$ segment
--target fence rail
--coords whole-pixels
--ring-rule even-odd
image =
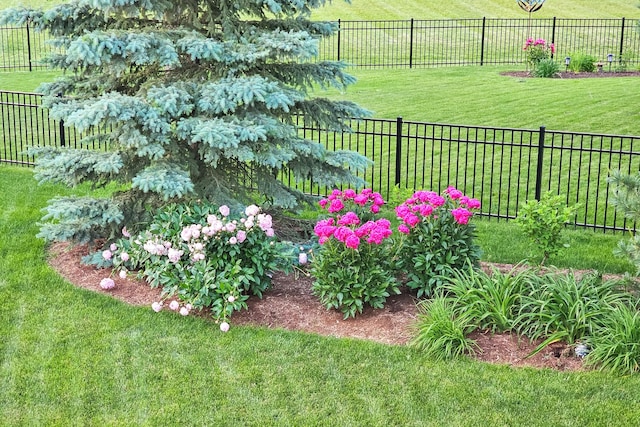
[[[556,44],[556,58],[563,58],[578,53],[591,55],[604,62],[611,53],[615,59],[617,67],[640,63],[640,22],[636,19],[567,19],[554,17],[541,19],[504,19],[492,18],[424,20],[337,21],[340,30],[334,35],[320,41],[318,60],[341,60],[358,67],[419,67],[524,63],[525,58],[522,46],[528,37],[543,38]],[[42,59],[53,50],[46,42],[51,38],[48,34],[35,31],[27,25],[23,27],[0,27],[0,70],[31,70],[44,67]]]
[[[640,136],[611,135],[547,130],[543,127],[532,129],[499,128],[404,121],[401,117],[394,120],[372,119],[351,120],[353,132],[347,133],[328,131],[306,125],[303,118],[297,118],[300,135],[320,143],[330,150],[353,150],[366,156],[375,163],[362,176],[372,188],[388,198],[394,187],[441,191],[451,184],[482,202],[481,215],[502,220],[516,218],[519,206],[527,200],[540,198],[541,193],[548,191],[564,195],[567,204],[580,204],[572,226],[604,231],[634,229],[636,224],[629,224],[622,215],[618,215],[610,202],[611,190],[606,180],[612,168],[631,173],[640,171]],[[51,146],[86,147],[82,140],[85,136],[48,117],[47,111],[41,108],[42,95],[37,94],[0,91],[0,107],[2,138],[0,149],[0,163],[32,166],[35,161],[24,152],[28,146]],[[310,194],[326,194],[328,189],[319,187],[312,182],[296,182],[286,173],[281,178],[289,185]],[[94,149],[105,149],[97,145],[90,145]]]

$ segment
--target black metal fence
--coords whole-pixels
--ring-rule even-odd
[[[541,38],[555,44],[557,50],[555,56],[562,59],[576,53],[591,55],[603,62],[612,54],[617,66],[626,66],[640,62],[640,31],[638,20],[618,19],[563,19],[554,17],[546,19],[495,19],[486,18],[472,19],[369,21],[338,21],[340,30],[337,34],[321,41],[320,58],[326,60],[341,60],[355,66],[366,67],[418,67],[523,63],[525,59],[524,44],[528,37]]]
[[[555,44],[557,49],[556,57],[560,58],[577,53],[591,55],[604,62],[611,53],[618,66],[640,63],[640,27],[637,19],[565,19],[556,17],[545,19],[499,19],[489,18],[467,19],[363,21],[346,21],[338,20],[339,30],[336,35],[321,41],[319,52],[319,60],[342,60],[354,66],[367,67],[419,67],[524,63],[525,57],[522,48],[527,37],[542,38]],[[42,66],[41,60],[51,51],[51,47],[45,42],[50,38],[47,34],[33,31],[29,26],[19,27],[0,27],[0,70],[31,70]]]
[[[414,122],[404,121],[401,117],[394,120],[369,119],[352,120],[352,133],[333,132],[307,126],[301,117],[298,123],[302,137],[320,142],[329,150],[352,150],[363,154],[375,163],[362,175],[370,186],[388,199],[395,187],[441,191],[451,184],[482,202],[481,214],[498,220],[515,218],[520,205],[527,200],[538,198],[546,191],[564,195],[567,204],[580,204],[573,222],[574,226],[599,230],[624,230],[636,226],[626,222],[624,217],[616,213],[610,202],[611,189],[605,179],[614,168],[631,174],[640,171],[640,136],[630,136],[550,131],[543,127],[533,130]],[[29,146],[63,146],[78,147],[83,136],[48,117],[47,111],[39,107],[43,95],[0,91],[0,108],[3,144],[0,148],[0,163],[30,166],[35,161],[23,152]],[[282,177],[287,184],[308,193],[325,195],[328,189],[319,187],[312,182],[296,182],[286,174]]]

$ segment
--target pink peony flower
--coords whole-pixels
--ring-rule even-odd
[[[126,227],[123,227],[122,232],[121,230],[123,237],[124,237],[128,238],[132,236],[131,235],[128,231]]]
[[[357,205],[363,206],[367,203],[368,199],[368,195],[364,194],[361,193],[354,197],[354,203],[359,204]]]
[[[404,234],[408,234],[410,233],[410,229],[404,224],[400,224],[398,227],[398,231]]]
[[[109,250],[104,250],[102,253],[102,257],[106,260],[111,260],[112,258],[112,252]]]
[[[270,229],[265,230],[265,235],[268,237],[274,237],[275,233],[273,229],[272,228],[268,228]]]
[[[172,248],[168,250],[168,257],[170,262],[173,263],[177,263],[180,259],[183,254],[183,251],[177,250]]]
[[[302,251],[299,255],[298,261],[300,265],[304,265],[307,264],[308,260],[308,258],[307,253],[303,252]]]
[[[344,206],[343,202],[339,199],[334,199],[336,200],[332,200],[329,206],[328,211],[330,213],[336,213],[341,211],[344,207]]]
[[[237,238],[235,236],[231,236],[233,237],[230,237],[228,241],[229,243],[229,244],[233,245],[237,244]]]
[[[380,209],[379,205],[375,204],[373,205],[372,205],[370,209],[372,213],[376,214],[379,213]]]
[[[320,207],[324,209],[329,202],[329,200],[327,199],[321,199],[318,203]]]
[[[246,206],[245,213],[248,216],[255,216],[259,214],[260,210],[261,209],[257,206],[255,205],[251,205],[247,207]]]
[[[122,279],[126,279],[127,277],[127,272],[124,270],[120,270],[119,275],[120,278]]]
[[[467,205],[469,209],[479,209],[481,206],[481,204],[479,200],[475,199],[470,199]]]
[[[221,207],[220,205],[219,211],[222,216],[226,217],[230,214],[230,210],[228,206],[226,205],[222,205]]]
[[[459,190],[452,186],[450,186],[444,191],[448,193],[450,198],[453,200],[460,199],[463,195],[463,193]]]
[[[343,194],[345,199],[352,199],[356,196],[356,192],[352,189],[346,189]]]
[[[181,307],[179,311],[179,313],[183,316],[185,316],[189,315],[189,309],[188,309],[185,307]]]
[[[246,239],[247,235],[245,231],[241,230],[239,230],[236,235],[237,242],[239,243],[243,243]]]
[[[351,234],[346,238],[345,242],[344,242],[347,247],[353,249],[358,249],[358,248],[360,244],[360,240],[355,234]]]
[[[228,331],[230,327],[228,323],[226,322],[222,322],[220,325],[220,329],[222,332],[226,332]]]
[[[114,288],[115,286],[115,282],[110,278],[103,278],[100,283],[100,287],[105,290],[109,290]]]
[[[235,297],[232,295],[230,295],[227,299],[229,303],[233,303],[235,301]]]
[[[180,307],[179,303],[176,300],[172,300],[169,305],[169,308],[174,311],[177,311]]]
[[[130,258],[129,254],[126,252],[122,252],[120,255],[121,260],[124,262],[128,261]]]
[[[153,302],[151,306],[152,306],[152,308],[155,312],[159,312],[162,310],[163,304],[160,302]]]
[[[114,243],[111,244],[109,249],[113,252],[117,250],[117,245]]]

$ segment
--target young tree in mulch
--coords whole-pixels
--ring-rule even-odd
[[[344,63],[316,60],[319,40],[337,31],[334,23],[311,22],[310,11],[324,5],[325,0],[77,0],[46,10],[11,9],[0,12],[0,23],[25,24],[52,34],[57,53],[46,59],[51,66],[64,71],[64,77],[40,87],[51,116],[87,135],[81,148],[41,147],[29,151],[37,158],[36,176],[39,181],[77,185],[86,181],[98,187],[117,182],[120,190],[107,199],[68,197],[50,200],[41,235],[49,240],[87,242],[99,237],[113,236],[125,224],[142,224],[147,209],[183,199],[206,199],[219,204],[244,203],[257,194],[274,206],[292,208],[306,197],[277,179],[280,171],[289,171],[294,178],[329,186],[363,184],[355,174],[367,167],[369,161],[356,153],[344,151],[328,152],[321,144],[300,137],[295,117],[304,116],[305,125],[338,130],[348,129],[348,118],[367,115],[356,104],[309,97],[312,88],[345,87],[355,80],[344,72]]]

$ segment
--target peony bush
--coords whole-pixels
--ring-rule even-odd
[[[133,237],[123,229],[123,238],[102,252],[102,258],[111,262],[115,271],[122,275],[134,270],[154,287],[162,287],[165,299],[175,298],[169,305],[170,309],[187,316],[192,308],[210,308],[214,318],[221,322],[221,330],[228,329],[227,321],[234,311],[247,307],[246,302],[250,295],[260,296],[270,286],[271,274],[278,266],[279,251],[276,247],[271,216],[263,213],[259,207],[254,205],[249,206],[239,215],[233,215],[227,206],[216,207],[208,204],[180,205],[168,206],[156,215],[146,230]],[[163,300],[152,304],[153,311],[161,311],[164,305]]]
[[[343,313],[345,319],[362,312],[366,304],[375,308],[382,308],[387,298],[392,293],[396,294],[400,293],[390,260],[393,250],[391,222],[384,218],[375,219],[384,203],[384,198],[370,189],[365,189],[358,193],[350,189],[343,191],[334,190],[329,197],[319,202],[320,207],[327,211],[328,217],[317,222],[314,230],[321,248],[312,264],[312,274],[315,278],[313,290],[325,307],[337,309]]]
[[[407,200],[395,208],[396,215],[401,222],[397,229],[404,237],[400,243],[398,268],[407,275],[407,286],[416,291],[418,297],[433,295],[434,290],[443,285],[443,276],[451,275],[453,269],[462,269],[470,265],[477,267],[481,251],[474,241],[475,227],[469,222],[473,215],[480,207],[480,202],[463,194],[460,190],[450,186],[441,195],[432,191],[417,191]]]

